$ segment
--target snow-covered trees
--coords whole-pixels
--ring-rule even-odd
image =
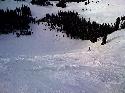
[[[15,10],[11,10],[7,9],[6,11],[2,10],[0,10],[0,32],[1,34],[5,34],[13,32],[13,34],[16,30],[20,30],[20,32],[23,31],[28,31],[29,27],[30,29],[29,22],[30,24],[33,20],[33,17],[32,19],[30,8],[28,6],[22,5],[22,7],[20,8],[16,8]]]
[[[64,0],[60,0],[59,3],[56,4],[57,7],[60,7],[65,8],[66,6],[66,1]]]
[[[43,6],[52,5],[54,4],[52,4],[47,0],[32,0],[31,3],[34,4]]]
[[[62,7],[62,8],[66,7],[66,2],[83,2],[87,0],[32,0],[31,3],[34,4],[42,6],[54,5],[49,2],[52,1],[60,1],[55,5],[58,7]]]
[[[125,27],[125,16],[122,16],[121,19],[122,23],[121,24],[121,29],[124,29]]]
[[[118,30],[119,28],[120,22],[120,18],[119,16],[116,20],[115,26],[115,30]]]
[[[46,17],[45,17],[42,19],[38,20],[38,22],[47,22],[50,27],[51,25],[52,30],[53,29],[57,27],[60,27],[60,31],[62,31],[66,33],[68,37],[70,37],[76,39],[89,40],[94,43],[95,42],[96,42],[98,37],[103,37],[103,44],[107,43],[106,42],[106,40],[107,34],[108,34],[112,33],[114,30],[114,26],[109,26],[111,25],[104,23],[106,24],[99,24],[93,21],[93,22],[88,21],[84,18],[80,18],[77,12],[76,13],[74,12],[70,12],[72,11],[65,12],[59,11],[58,14],[54,15],[54,14],[51,15],[47,14]]]

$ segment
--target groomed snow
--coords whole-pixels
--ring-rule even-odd
[[[34,34],[30,36],[22,36],[18,38],[14,35],[11,34],[7,35],[1,35],[0,38],[0,93],[125,93],[125,52],[125,30],[120,30],[115,32],[110,35],[108,35],[107,44],[101,47],[101,40],[96,43],[92,43],[89,41],[74,40],[69,38],[63,33],[58,32],[58,34],[55,30],[49,31],[48,27],[44,24],[36,25],[38,24],[33,25],[32,23],[31,27]],[[86,18],[90,18],[101,23],[102,22],[114,22],[116,17],[123,15],[125,9],[124,4],[124,0],[104,0],[99,2],[102,4],[98,4],[85,6],[80,3],[79,4],[75,3],[69,3],[67,8],[61,10],[70,10],[79,11],[81,17],[83,14]],[[40,18],[45,16],[46,13],[52,13],[52,12],[56,13],[61,8],[51,7],[53,6],[46,7],[42,7],[34,5],[30,5],[26,2],[22,2],[30,6],[34,17]],[[0,7],[6,9],[6,7],[13,9],[17,6],[21,6],[21,4],[13,1],[6,1],[7,2],[4,6],[3,1]],[[93,10],[83,13],[82,13],[82,7],[86,7]],[[107,2],[114,5],[112,10],[112,6],[107,6]],[[91,49],[91,51],[88,51],[89,46]],[[120,14],[118,9],[122,10]],[[100,10],[96,7],[101,7]],[[101,8],[102,5],[106,6]],[[106,19],[108,16],[109,20]]]

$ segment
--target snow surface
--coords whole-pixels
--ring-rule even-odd
[[[125,29],[121,30],[115,32],[110,35],[108,35],[107,44],[101,47],[101,40],[96,43],[92,43],[89,41],[74,40],[69,38],[63,33],[58,32],[58,34],[55,30],[49,31],[48,27],[44,24],[36,25],[31,24],[31,27],[34,34],[30,36],[22,36],[18,38],[14,35],[11,34],[7,35],[1,35],[0,38],[0,93],[125,93],[125,34]],[[95,21],[100,23],[105,22],[115,22],[116,17],[123,15],[125,11],[124,0],[102,0],[97,4],[95,3],[94,5],[90,3],[90,5],[84,6],[83,3],[68,3],[68,7],[66,9],[58,8],[54,6],[45,7],[41,7],[36,5],[32,5],[27,2],[18,3],[10,0],[6,0],[5,2],[0,2],[0,8],[6,9],[7,7],[13,9],[17,6],[20,7],[22,3],[27,5],[31,8],[33,16],[39,18],[44,17],[46,13],[57,13],[57,11],[61,9],[61,10],[66,11],[71,10],[78,11],[80,15]],[[82,8],[92,9],[91,11],[87,10],[88,11],[83,12]],[[91,51],[88,51],[89,47],[91,48]],[[57,2],[53,2],[54,4]],[[108,5],[109,2],[109,7]]]

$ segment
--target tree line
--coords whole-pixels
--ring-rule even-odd
[[[60,1],[71,2],[83,2],[88,0],[50,0],[53,1]]]
[[[21,5],[23,6],[19,8],[14,9],[16,10],[12,10],[6,9],[7,10],[0,9],[0,34],[4,34],[13,33],[13,34],[18,30],[21,32],[17,34],[27,35],[29,34],[29,35],[32,33],[27,30],[30,28],[29,23],[34,23],[35,21],[35,20],[32,16],[31,11],[29,7],[25,5]]]
[[[121,29],[125,29],[125,16],[122,16],[120,20],[121,20]]]
[[[63,7],[62,8],[66,7],[66,2],[83,2],[87,0],[32,0],[31,3],[34,4],[43,6],[52,5],[52,6],[54,5],[49,2],[52,1],[59,1],[57,5],[55,6],[59,7]]]
[[[24,0],[13,0],[18,2],[19,1],[26,1]]]
[[[46,6],[51,5],[53,6],[54,5],[50,3],[49,0],[32,0],[31,3],[34,4],[42,6]]]
[[[102,41],[102,45],[106,44],[107,35],[119,29],[119,25],[120,21],[119,18],[117,18],[116,23],[112,25],[106,23],[100,24],[93,21],[92,23],[89,19],[88,22],[84,17],[80,18],[78,13],[76,12],[72,12],[70,11],[66,12],[58,11],[58,14],[46,14],[46,17],[43,18],[37,21],[38,22],[47,22],[49,27],[50,26],[53,29],[57,29],[55,28],[60,27],[59,31],[66,33],[68,37],[70,37],[76,39],[89,40],[94,43],[95,42],[97,42],[97,38],[102,37],[103,37]]]

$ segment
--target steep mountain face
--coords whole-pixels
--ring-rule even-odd
[[[119,30],[109,35],[107,39],[107,44],[101,47],[101,39],[96,43],[91,43],[90,41],[74,40],[66,37],[64,33],[57,32],[54,30],[50,31],[49,27],[45,24],[31,24],[31,28],[34,33],[30,36],[22,36],[18,38],[14,35],[10,34],[6,35],[0,35],[0,93],[125,93],[125,57],[124,53],[125,47],[125,30]],[[7,0],[0,3],[0,9],[6,9],[7,7],[10,9],[14,9],[24,4],[28,5],[31,9],[33,17],[37,17],[37,19],[42,18],[48,13],[56,13],[60,10],[64,11],[73,10],[78,12],[82,16],[83,16],[89,20],[93,21],[93,20],[99,23],[114,23],[116,18],[120,16],[123,16],[125,11],[124,0],[100,0],[96,4],[96,0],[90,1],[90,4],[85,6],[83,2],[81,3],[68,3],[65,9],[55,7],[57,2],[52,2],[54,6],[42,6],[32,5],[27,2],[16,2],[12,0]]]

